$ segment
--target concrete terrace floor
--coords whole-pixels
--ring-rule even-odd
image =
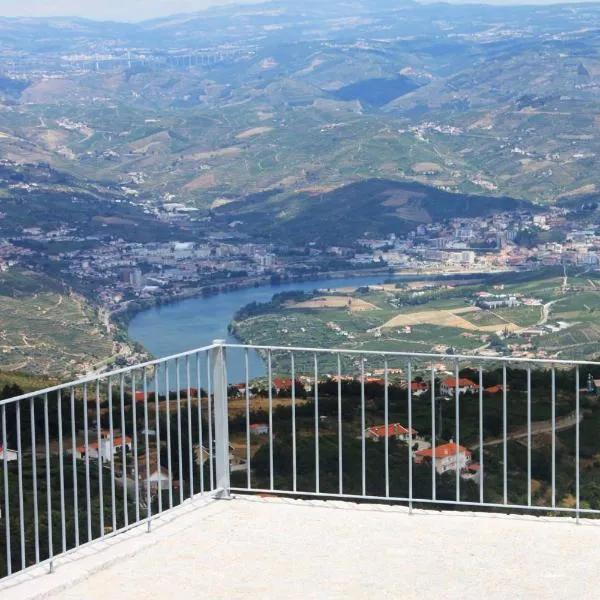
[[[56,572],[48,576],[47,569],[35,568],[0,584],[1,600],[26,600],[32,598],[57,598],[73,600],[139,599],[252,598],[430,598],[491,599],[600,598],[600,522],[583,520],[578,527],[573,520],[470,513],[416,511],[410,516],[406,508],[333,501],[304,501],[273,498],[237,497],[232,500],[197,500],[178,508],[154,523],[152,533],[147,535],[145,525],[105,541],[96,542],[56,561]]]

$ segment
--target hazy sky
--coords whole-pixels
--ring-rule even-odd
[[[258,0],[82,0],[0,0],[0,16],[79,16],[97,19],[127,20],[131,21],[169,15],[179,12],[191,12],[219,4],[253,2]],[[470,3],[483,2],[493,4],[545,4],[556,3],[557,0],[493,0],[445,0],[456,3]],[[564,1],[579,1],[577,0],[561,0]],[[429,2],[435,0],[423,0]]]

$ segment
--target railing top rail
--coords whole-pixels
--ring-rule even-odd
[[[7,399],[0,400],[0,406],[45,395],[55,392],[76,387],[100,380],[118,376],[142,369],[165,363],[169,361],[194,355],[201,352],[205,352],[217,347],[213,344],[208,346],[197,348],[130,366],[98,374],[94,374],[72,381],[52,386],[32,392],[27,393]]]
[[[240,349],[249,349],[271,351],[294,352],[306,352],[366,356],[387,357],[394,356],[407,358],[440,359],[447,361],[471,361],[494,362],[528,364],[576,366],[600,366],[600,362],[583,360],[549,359],[544,359],[509,357],[497,357],[459,354],[427,353],[392,351],[357,350],[338,348],[325,348],[282,346],[269,346],[234,344],[225,344],[225,348]]]
[[[100,374],[94,374],[72,381],[55,385],[0,401],[0,406],[87,384],[93,382],[119,376],[128,373],[211,350],[221,345],[231,349],[244,349],[283,352],[305,352],[327,354],[351,355],[365,357],[399,357],[407,359],[418,359],[456,362],[463,361],[527,365],[540,365],[549,367],[560,366],[591,366],[600,367],[600,362],[595,361],[581,360],[549,359],[481,356],[461,354],[426,353],[391,351],[358,350],[339,348],[326,348],[287,346],[277,346],[238,344],[225,344],[219,340],[210,345],[186,351]]]

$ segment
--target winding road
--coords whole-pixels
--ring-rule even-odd
[[[555,419],[555,431],[560,431],[568,429],[576,425],[577,421],[575,413],[567,416]],[[543,433],[552,433],[552,420],[531,423],[531,436]],[[520,429],[508,434],[507,441],[513,441],[519,439],[525,438],[529,435],[526,427]],[[503,436],[483,442],[483,448],[502,444],[504,440]],[[470,450],[476,450],[480,447],[478,443],[469,447]],[[583,415],[581,412],[579,419],[580,423],[583,419]]]

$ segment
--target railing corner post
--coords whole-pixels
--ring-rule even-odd
[[[215,457],[216,485],[217,496],[222,499],[229,499],[231,486],[230,477],[229,444],[228,412],[227,377],[225,340],[214,340],[211,352],[211,362],[213,371],[214,395]]]

